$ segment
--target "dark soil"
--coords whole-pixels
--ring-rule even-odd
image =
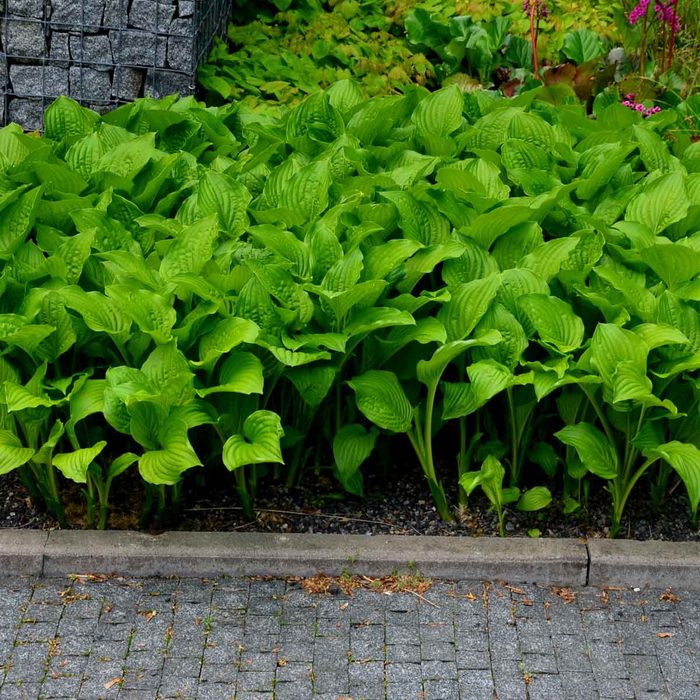
[[[245,518],[229,474],[223,474],[219,484],[210,484],[206,490],[190,483],[184,491],[180,518],[168,523],[156,523],[151,516],[148,529],[153,532],[169,529],[201,531],[223,531],[274,532],[431,535],[452,536],[486,536],[498,534],[497,518],[480,495],[472,497],[468,508],[455,508],[456,522],[444,523],[436,514],[420,472],[406,470],[400,475],[369,478],[366,483],[364,500],[345,495],[330,476],[314,477],[314,483],[289,490],[263,483],[255,505],[257,517],[252,523]],[[543,513],[522,513],[510,508],[506,516],[506,531],[509,536],[527,536],[556,537],[607,537],[609,525],[609,498],[606,491],[592,491],[587,506],[572,514],[564,514],[556,502]],[[700,541],[700,531],[691,525],[684,492],[678,488],[655,516],[644,499],[644,487],[640,485],[630,501],[619,537],[644,540]],[[34,506],[17,476],[11,473],[0,478],[0,527],[40,528],[49,529],[58,526],[52,517]],[[143,491],[138,474],[134,472],[132,481],[123,478],[113,494],[109,525],[111,529],[137,529],[143,502]],[[85,527],[84,502],[78,487],[66,493],[68,519],[76,528]]]

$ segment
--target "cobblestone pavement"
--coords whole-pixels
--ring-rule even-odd
[[[700,697],[700,596],[678,591],[515,587],[503,583],[437,582],[424,594],[355,590],[352,596],[309,594],[293,581],[236,579],[194,580],[81,577],[76,579],[0,579],[0,699],[21,698],[108,698],[146,700],[152,698],[318,700],[422,700],[629,698],[696,699]]]

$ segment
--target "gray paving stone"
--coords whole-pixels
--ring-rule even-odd
[[[421,681],[422,677],[422,673],[421,664],[395,663],[387,663],[385,668],[386,674],[386,679],[388,684],[397,685],[404,685],[408,683],[417,683]]]
[[[424,680],[423,689],[425,700],[453,700],[459,697],[459,690],[457,680],[448,680],[440,679],[430,680]]]

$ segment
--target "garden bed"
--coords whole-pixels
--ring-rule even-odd
[[[244,515],[237,496],[229,485],[221,483],[215,500],[202,489],[185,489],[180,518],[170,523],[153,523],[146,531],[159,532],[165,527],[181,531],[223,532],[232,531],[249,532],[384,535],[427,535],[477,537],[498,535],[498,519],[484,498],[474,498],[468,509],[464,509],[454,523],[447,523],[438,516],[432,502],[426,498],[424,481],[419,473],[408,471],[402,478],[370,479],[365,500],[342,497],[334,481],[326,478],[291,489],[278,489],[271,495],[257,499],[255,521],[249,521]],[[528,536],[536,528],[544,538],[603,538],[609,536],[609,503],[607,494],[599,493],[590,499],[588,507],[575,514],[564,514],[560,508],[550,508],[545,517],[514,511],[509,511],[506,521],[507,536]],[[700,531],[690,525],[686,501],[671,501],[656,515],[644,501],[632,501],[620,533],[625,539],[677,541],[700,541]],[[57,528],[57,522],[51,515],[34,507],[26,491],[15,475],[0,479],[0,510],[3,514],[0,528]],[[143,504],[139,496],[119,488],[116,494],[109,529],[138,529],[138,514]],[[79,529],[86,526],[79,514],[72,526]]]

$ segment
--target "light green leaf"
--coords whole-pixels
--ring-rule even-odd
[[[289,369],[285,374],[295,387],[306,404],[312,407],[318,407],[328,394],[334,382],[337,375],[337,369],[328,365],[316,365],[312,366],[294,367]]]
[[[196,390],[198,396],[205,397],[211,394],[218,393],[262,394],[264,382],[262,362],[252,353],[241,351],[232,351],[222,365],[219,375],[219,383],[214,386],[201,388]]]
[[[368,432],[361,424],[347,424],[340,429],[333,440],[333,453],[339,479],[344,488],[350,493],[359,496],[363,496],[363,487],[362,476],[359,470],[363,462],[369,457],[373,450],[379,433],[373,426]]]
[[[147,483],[162,485],[174,485],[178,483],[187,469],[202,465],[187,436],[187,428],[185,422],[180,419],[170,417],[162,427],[158,439],[162,449],[147,451],[138,459],[138,465],[141,476]]]
[[[538,333],[541,340],[545,345],[552,346],[561,353],[568,353],[579,349],[582,345],[584,333],[584,323],[573,311],[568,303],[556,297],[539,294],[529,294],[518,298],[518,306]]]
[[[416,131],[419,137],[436,136],[446,137],[458,129],[462,122],[463,92],[456,86],[452,86],[438,90],[424,98],[418,105],[412,116],[412,120],[416,127]]]
[[[644,455],[650,458],[659,458],[665,461],[678,473],[686,488],[690,502],[691,512],[696,514],[700,500],[700,449],[692,444],[673,441],[658,446],[658,448],[647,451]]]
[[[245,420],[242,435],[233,435],[228,438],[223,447],[223,461],[228,470],[233,471],[243,466],[268,462],[277,463],[283,463],[280,445],[280,438],[284,435],[279,416],[274,412],[263,410],[252,412]]]
[[[613,446],[611,446],[604,434],[594,426],[586,422],[583,422],[568,426],[554,434],[558,439],[565,444],[575,448],[579,458],[585,467],[592,473],[604,479],[613,479],[617,476],[619,468],[618,456]]]
[[[249,222],[247,214],[247,208],[253,198],[243,183],[224,174],[208,170],[200,180],[197,190],[197,206],[202,216],[217,215],[220,226],[229,238],[238,238],[246,229]]]
[[[451,298],[439,311],[438,318],[445,328],[450,341],[461,340],[470,334],[487,311],[496,295],[501,283],[500,276],[497,272],[485,278],[462,284],[451,290]]]
[[[417,364],[416,375],[419,381],[429,387],[433,387],[437,385],[449,363],[461,355],[469,348],[495,345],[501,341],[501,335],[496,331],[490,330],[475,338],[449,342],[437,348],[429,360],[422,360]]]
[[[67,478],[77,483],[86,483],[88,467],[107,445],[107,441],[100,441],[91,447],[79,449],[69,453],[58,453],[53,456],[53,465]]]
[[[625,214],[625,220],[644,224],[657,234],[664,230],[672,224],[682,220],[687,215],[689,202],[686,192],[683,175],[679,172],[674,172],[658,177],[644,186],[641,192],[630,201]]]
[[[245,318],[230,317],[218,320],[215,328],[201,338],[199,344],[199,361],[191,361],[192,366],[207,368],[213,367],[219,357],[230,352],[234,348],[243,343],[254,343],[260,332],[259,327],[252,321]]]
[[[23,447],[16,435],[6,430],[0,430],[0,475],[5,474],[27,463],[35,455],[35,450],[31,448]]]
[[[411,428],[413,414],[413,409],[395,374],[389,371],[371,370],[364,374],[356,377],[348,382],[349,386],[354,390],[357,405],[359,409],[367,418],[378,426],[387,430],[398,433],[405,433]]]
[[[530,512],[540,510],[547,507],[552,502],[552,495],[548,488],[541,486],[537,486],[527,490],[521,495],[516,506],[519,511]]]

